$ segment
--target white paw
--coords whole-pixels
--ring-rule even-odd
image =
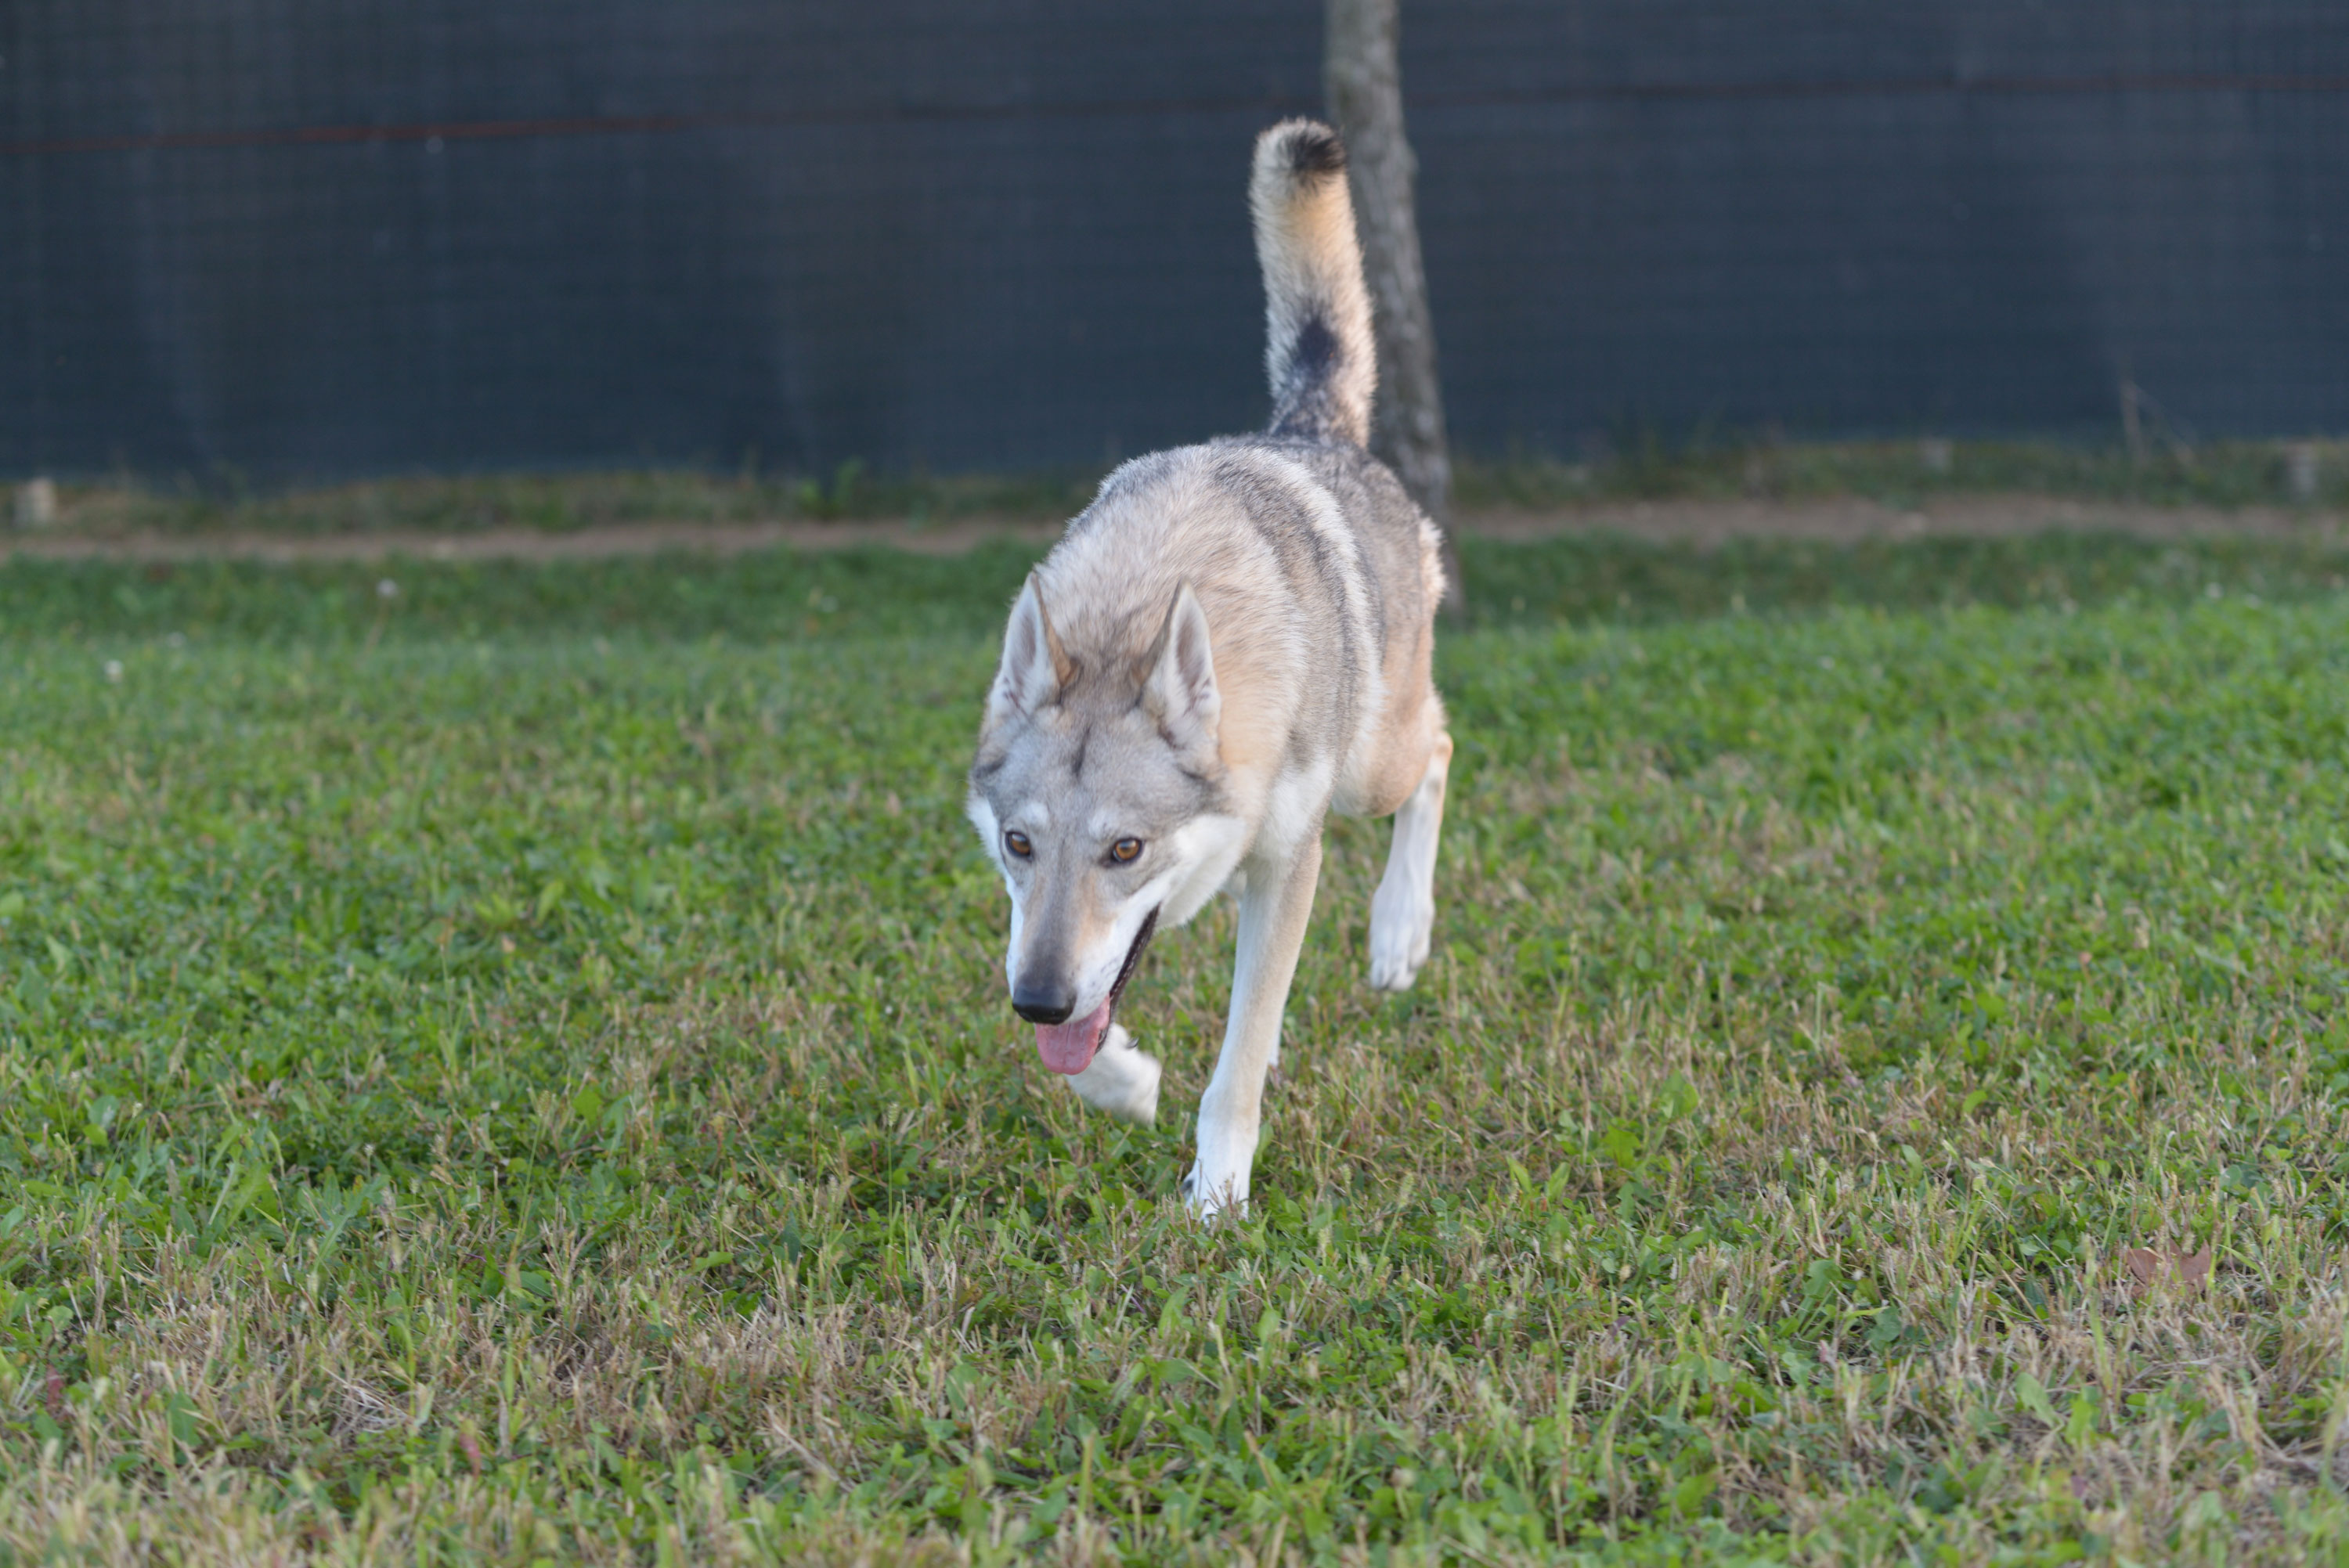
[[[1239,1218],[1247,1212],[1252,1167],[1261,1129],[1257,1115],[1234,1116],[1229,1107],[1217,1105],[1216,1085],[1211,1083],[1207,1095],[1203,1098],[1195,1164],[1182,1184],[1189,1210],[1204,1222],[1225,1212]]]
[[[1373,895],[1370,931],[1371,984],[1376,990],[1399,991],[1408,987],[1428,957],[1434,911],[1432,899],[1417,896],[1410,889],[1392,889],[1383,882]]]
[[[1124,1026],[1114,1024],[1092,1061],[1083,1071],[1067,1078],[1069,1085],[1088,1106],[1122,1119],[1150,1126],[1154,1120],[1162,1072],[1158,1059],[1136,1048]]]
[[[1246,1216],[1247,1205],[1247,1177],[1246,1172],[1213,1178],[1206,1177],[1200,1167],[1196,1166],[1182,1180],[1181,1188],[1187,1207],[1200,1222],[1211,1222],[1226,1213],[1237,1220]]]

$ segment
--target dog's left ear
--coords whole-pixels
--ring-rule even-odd
[[[1172,745],[1184,752],[1215,751],[1219,733],[1220,696],[1215,676],[1208,624],[1203,610],[1187,582],[1178,588],[1150,659],[1141,697],[1143,707]]]

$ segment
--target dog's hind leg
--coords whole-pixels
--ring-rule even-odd
[[[1317,821],[1290,851],[1286,862],[1252,867],[1241,903],[1232,1000],[1225,1043],[1198,1112],[1196,1163],[1183,1186],[1193,1209],[1205,1219],[1225,1210],[1245,1212],[1260,1126],[1262,1092],[1268,1070],[1277,1057],[1283,1011],[1311,912],[1322,852],[1319,825]]]
[[[1389,861],[1372,900],[1370,931],[1371,982],[1375,989],[1398,991],[1407,988],[1428,956],[1434,910],[1433,881],[1453,743],[1448,734],[1439,732],[1431,748],[1426,770],[1417,786],[1396,811]]]

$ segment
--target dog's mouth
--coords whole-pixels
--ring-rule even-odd
[[[1058,1025],[1036,1025],[1038,1049],[1046,1068],[1056,1072],[1071,1076],[1083,1072],[1091,1064],[1111,1026],[1118,1001],[1154,934],[1159,912],[1154,908],[1144,919],[1102,1004],[1088,1016]]]

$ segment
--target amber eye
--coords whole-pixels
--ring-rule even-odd
[[[1007,830],[1004,835],[1004,842],[1007,849],[1013,856],[1025,860],[1032,855],[1032,845],[1028,836],[1017,830]]]
[[[1110,851],[1111,859],[1116,863],[1123,864],[1129,863],[1138,858],[1143,847],[1143,841],[1136,838],[1127,837],[1114,841]]]

